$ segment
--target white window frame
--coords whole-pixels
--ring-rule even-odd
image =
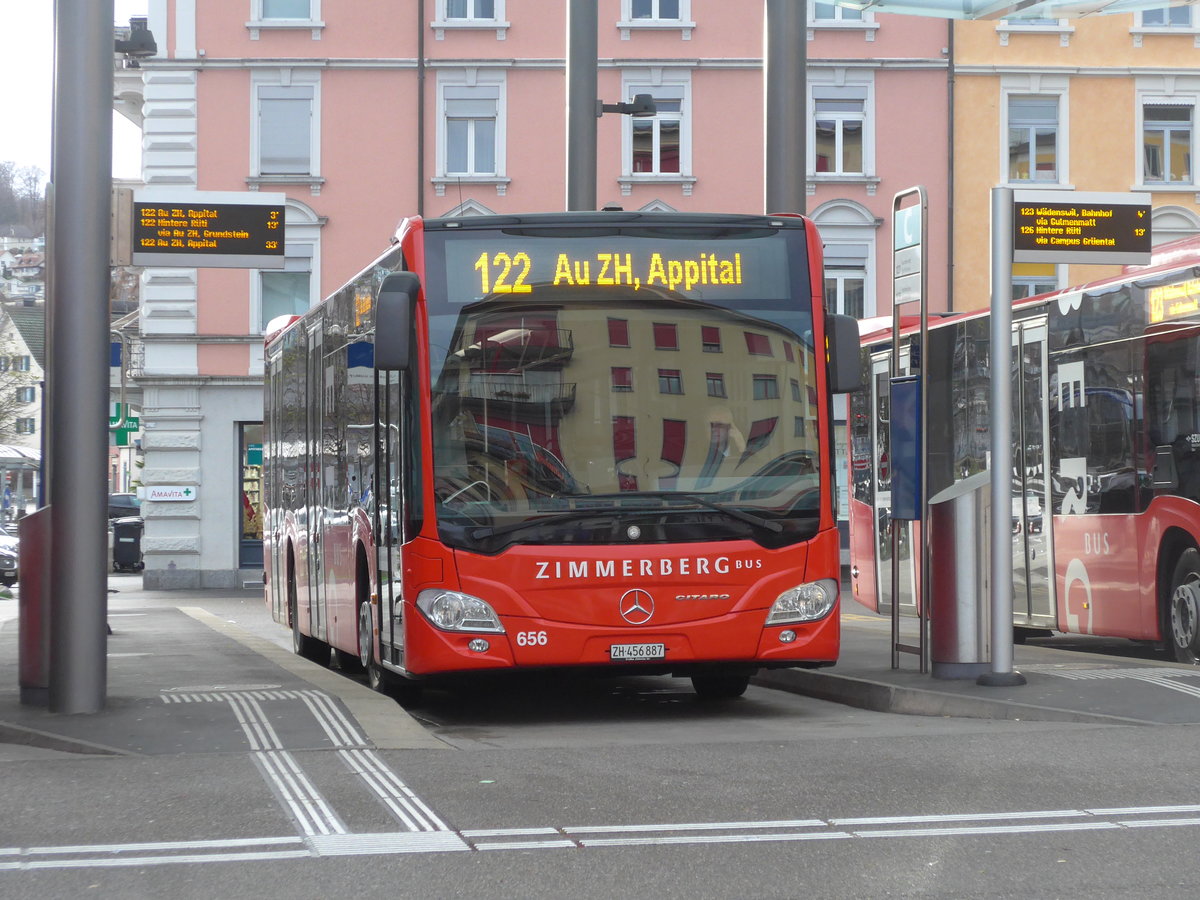
[[[316,215],[310,207],[298,201],[287,199],[285,206],[285,252],[283,269],[262,270],[252,269],[248,271],[249,285],[248,334],[261,334],[264,324],[262,320],[262,272],[305,271],[310,272],[308,308],[314,306],[322,297],[320,287],[321,265],[321,230],[325,220]],[[252,344],[251,374],[262,374],[262,342]]]
[[[1169,7],[1165,5],[1155,11],[1168,11],[1168,22],[1161,24],[1147,24],[1144,17],[1149,10],[1140,10],[1134,16],[1134,25],[1130,29],[1134,48],[1143,47],[1145,36],[1164,35],[1168,36],[1193,35],[1193,47],[1200,48],[1200,15],[1193,6]],[[1169,19],[1169,10],[1186,10],[1190,16],[1187,24],[1170,24]]]
[[[824,257],[827,266],[849,270],[851,262],[864,273],[863,318],[869,318],[878,315],[877,274],[876,258],[878,241],[878,229],[882,223],[869,208],[855,201],[844,199],[835,199],[822,204],[811,212],[811,216],[821,235],[825,246]]]
[[[998,185],[1023,189],[1047,188],[1062,189],[1075,189],[1070,182],[1069,164],[1070,160],[1070,130],[1068,76],[1035,75],[1007,76],[1001,79],[999,161]],[[1009,116],[1010,100],[1011,96],[1038,96],[1057,99],[1056,169],[1057,181],[1009,181]]]
[[[630,196],[634,184],[682,184],[684,196],[690,196],[696,179],[692,173],[692,125],[691,70],[667,70],[655,68],[630,70],[623,73],[622,96],[630,101],[637,93],[650,93],[653,97],[680,101],[680,171],[676,173],[633,173],[633,117],[622,115],[622,173],[618,180],[623,196]]]
[[[1060,47],[1069,47],[1071,35],[1076,31],[1067,18],[1048,18],[1024,19],[1016,18],[1002,19],[997,23],[996,28],[1000,45],[1007,47],[1011,34],[1058,34]]]
[[[1150,94],[1138,94],[1137,119],[1135,128],[1137,147],[1136,169],[1134,182],[1138,187],[1153,191],[1172,190],[1195,191],[1197,187],[1197,179],[1195,167],[1195,153],[1197,145],[1197,96],[1157,96]],[[1189,108],[1191,113],[1190,137],[1188,154],[1191,162],[1190,180],[1177,182],[1163,181],[1146,181],[1144,160],[1145,146],[1144,134],[1145,130],[1145,110],[1147,106],[1171,106]],[[1167,166],[1164,160],[1164,173]]]
[[[845,7],[834,6],[834,18],[817,18],[815,3],[811,2],[808,4],[807,23],[807,41],[813,41],[817,31],[863,31],[864,41],[874,41],[879,26],[872,11],[862,10],[860,19],[844,18]]]
[[[261,30],[311,29],[311,40],[320,40],[325,24],[322,19],[321,6],[322,0],[309,0],[310,13],[308,18],[287,19],[283,18],[265,18],[264,13],[264,0],[251,0],[250,18],[245,24],[251,40],[259,40]]]
[[[506,39],[507,30],[511,27],[506,18],[506,0],[494,0],[493,18],[450,18],[447,14],[447,0],[435,0],[434,20],[429,25],[434,32],[435,40],[444,40],[446,31],[465,30],[485,30],[494,29],[496,33],[496,40],[501,41]],[[469,5],[473,7],[475,0],[468,0]]]
[[[806,166],[811,194],[815,189],[815,184],[829,182],[867,184],[867,195],[873,195],[878,181],[875,165],[875,107],[874,78],[871,72],[842,69],[811,72],[808,87],[807,105]],[[863,173],[816,172],[816,100],[834,97],[841,92],[849,99],[863,99]]]
[[[680,30],[681,40],[690,40],[696,24],[692,19],[691,0],[679,0],[679,18],[633,18],[633,0],[621,0],[620,20],[616,24],[622,40],[630,40],[632,32],[644,30]],[[653,0],[656,4],[660,0]]]
[[[250,177],[246,180],[253,190],[262,185],[299,184],[309,184],[312,195],[318,195],[324,180],[321,176],[320,138],[321,128],[321,80],[319,71],[304,69],[285,69],[279,70],[253,71],[251,77],[252,100],[250,114]],[[272,173],[264,174],[261,170],[261,144],[260,111],[261,95],[277,88],[310,88],[311,94],[309,144],[309,173]]]
[[[507,134],[506,74],[504,70],[471,68],[439,71],[436,96],[437,111],[436,126],[436,173],[431,179],[438,197],[444,196],[447,186],[464,184],[479,185],[494,185],[498,195],[505,196],[510,180],[507,176],[507,160],[506,156]],[[494,174],[462,175],[448,173],[447,135],[448,99],[470,99],[473,95],[482,100],[492,100],[495,104],[495,170]]]

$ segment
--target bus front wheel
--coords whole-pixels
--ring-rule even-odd
[[[1190,547],[1182,553],[1174,569],[1165,620],[1165,632],[1175,659],[1181,663],[1195,665],[1200,664],[1200,551]]]

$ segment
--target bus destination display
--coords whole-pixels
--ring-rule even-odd
[[[133,264],[138,265],[184,265],[202,267],[237,267],[282,268],[284,259],[284,206],[234,203],[146,202],[135,200],[133,212]]]
[[[1151,249],[1151,206],[1148,195],[1130,194],[1096,194],[1055,191],[1015,191],[1014,196],[1014,232],[1013,249],[1015,262],[1060,262],[1138,264],[1149,263]]]
[[[455,239],[445,242],[447,289],[453,303],[467,303],[498,295],[562,295],[597,287],[697,299],[726,297],[750,291],[760,298],[782,299],[788,295],[787,251],[780,237],[722,241],[589,239],[576,237],[572,242],[536,238],[513,241],[500,236],[495,240]]]

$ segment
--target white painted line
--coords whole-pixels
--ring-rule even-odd
[[[549,849],[579,849],[579,845],[569,840],[538,842],[534,841],[522,842],[482,843],[476,844],[474,849],[481,851],[508,850]]]
[[[720,835],[702,834],[628,838],[604,838],[592,840],[579,840],[582,847],[620,846],[639,846],[685,844],[780,842],[847,839],[856,836],[848,832],[833,831],[831,832],[818,832]]]
[[[950,836],[994,834],[1025,834],[1047,832],[1120,829],[1122,825],[1112,822],[1089,822],[1000,826],[986,826],[932,829],[886,829],[854,832],[855,836],[864,838]]]
[[[823,827],[830,823],[819,819],[789,820],[754,822],[734,822],[667,824],[625,825],[585,827],[574,826],[562,828],[563,833],[597,833],[667,831],[751,829]]]
[[[837,818],[828,820],[831,824],[839,826],[889,824],[915,824],[920,823],[974,821],[1004,819],[1033,818],[1057,818],[1080,817],[1088,814],[1079,810],[1048,810],[1041,811],[936,815],[849,818]]]
[[[550,827],[543,827],[539,828],[497,829],[477,829],[463,830],[459,833],[466,838],[484,837],[515,836],[556,835],[561,833],[559,829]]]

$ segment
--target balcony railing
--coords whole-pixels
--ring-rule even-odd
[[[574,407],[576,392],[576,383],[538,384],[518,384],[500,381],[474,380],[461,387],[460,398],[464,407],[478,412],[498,406],[504,411],[500,414],[516,419],[529,420],[559,419]]]

